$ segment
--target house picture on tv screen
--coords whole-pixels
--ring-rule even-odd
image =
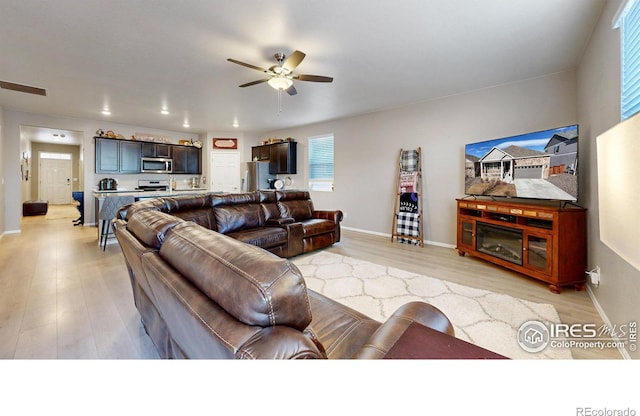
[[[465,145],[465,194],[476,196],[506,197],[571,201],[576,201],[578,196],[578,124],[553,129],[469,144]]]

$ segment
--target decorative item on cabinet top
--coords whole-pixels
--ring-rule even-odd
[[[214,138],[212,140],[214,150],[215,149],[237,149],[237,138]]]
[[[166,136],[154,134],[137,132],[132,136],[132,140],[152,142],[159,143],[171,143],[172,140],[170,136]]]
[[[117,134],[112,131],[113,130],[109,130],[106,132],[103,131],[105,130],[99,129],[96,132],[96,137],[101,137],[117,139],[124,139],[125,137],[121,134]]]

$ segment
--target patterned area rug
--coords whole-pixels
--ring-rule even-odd
[[[517,331],[521,324],[530,320],[560,323],[559,315],[552,305],[535,303],[505,295],[466,286],[327,252],[322,252],[292,260],[304,275],[308,287],[357,310],[376,320],[384,321],[401,305],[410,301],[421,300],[436,306],[446,314],[455,328],[456,337],[514,359],[572,359],[569,349],[547,348],[536,354],[524,351],[518,344]]]

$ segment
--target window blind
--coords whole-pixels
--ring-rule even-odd
[[[625,120],[640,111],[640,1],[633,1],[620,17],[622,66],[621,83],[621,119]]]
[[[327,190],[329,191],[333,189],[334,171],[334,140],[333,136],[309,138],[309,185],[311,190]]]

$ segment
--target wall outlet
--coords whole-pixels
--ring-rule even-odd
[[[592,285],[597,286],[599,285],[600,281],[600,268],[601,267],[597,266],[591,270],[586,272],[590,277],[590,281]]]

